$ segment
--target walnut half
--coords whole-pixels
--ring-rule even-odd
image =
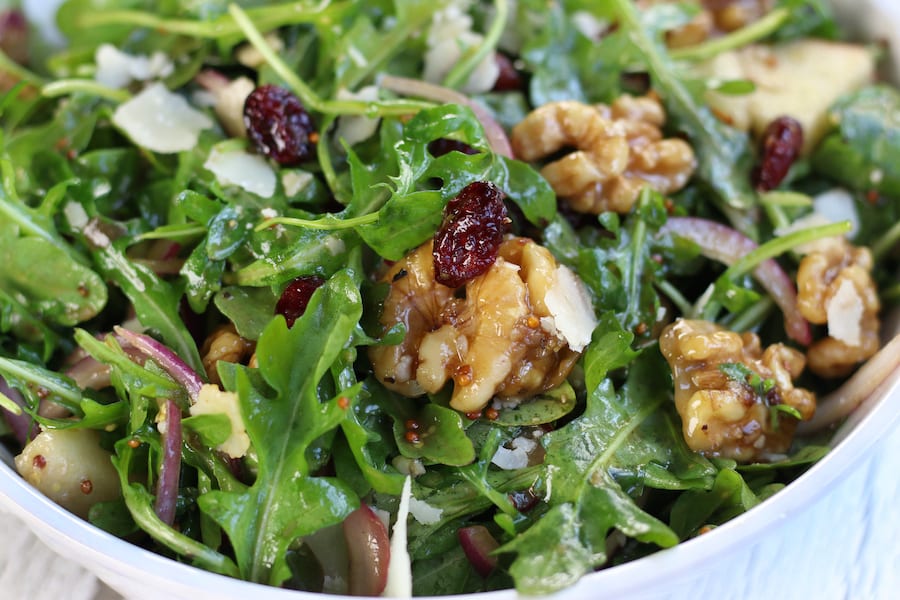
[[[449,381],[453,381],[452,407],[463,412],[478,412],[496,396],[510,400],[525,399],[559,385],[570,373],[581,351],[589,341],[595,322],[590,300],[580,281],[563,266],[558,265],[548,250],[528,238],[508,237],[500,246],[498,259],[485,273],[470,280],[458,290],[436,282],[434,277],[432,243],[428,242],[391,266],[382,279],[390,288],[380,319],[385,332],[400,322],[405,326],[406,336],[400,344],[370,346],[369,354],[376,376],[388,388],[409,397],[438,392]]]
[[[783,405],[800,414],[803,420],[811,419],[815,410],[815,395],[807,390],[794,387],[793,381],[803,370],[806,363],[802,353],[781,344],[773,344],[763,351],[758,336],[752,333],[737,334],[708,321],[680,319],[665,328],[660,338],[660,348],[672,370],[675,381],[675,405],[682,419],[684,438],[691,449],[709,456],[726,457],[742,462],[761,460],[789,449],[798,419],[775,407]],[[750,375],[755,375],[768,385],[763,393],[746,380],[736,377],[719,367],[731,362]]]
[[[572,146],[577,150],[546,165],[540,170],[556,193],[578,212],[596,214],[608,211],[627,213],[635,202],[642,188],[647,185],[664,194],[674,193],[685,185],[696,168],[696,159],[690,144],[678,138],[664,138],[660,128],[665,120],[664,109],[653,96],[637,97],[623,95],[610,106],[600,105],[593,106],[574,101],[562,101],[549,103],[534,110],[512,129],[511,144],[517,157],[526,161],[536,161]]]
[[[806,255],[800,263],[797,276],[799,311],[809,322],[817,324],[827,324],[829,335],[811,345],[807,354],[810,370],[823,377],[840,377],[849,373],[859,363],[874,355],[880,347],[878,314],[880,307],[876,286],[870,275],[873,265],[873,258],[868,248],[857,248],[842,238],[832,238],[818,243],[813,251]]]

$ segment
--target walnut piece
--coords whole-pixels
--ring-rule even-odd
[[[217,384],[221,383],[217,370],[217,362],[222,361],[233,363],[242,363],[250,357],[255,348],[255,343],[239,335],[233,324],[229,323],[217,328],[207,337],[201,349],[202,363],[210,383]]]
[[[876,286],[871,277],[873,258],[868,248],[855,247],[843,238],[832,238],[816,244],[815,249],[804,257],[799,266],[797,277],[799,311],[809,322],[828,325],[828,336],[815,342],[809,347],[807,356],[810,370],[823,377],[838,377],[846,375],[859,363],[874,355],[880,347],[878,314],[880,307]]]
[[[694,0],[691,4],[700,4],[701,9],[689,22],[666,33],[666,44],[671,48],[676,48],[696,45],[711,38],[715,38],[744,27],[756,21],[770,11],[773,4],[772,0]],[[643,10],[653,5],[679,2],[683,0],[639,0],[638,4]]]
[[[737,334],[708,321],[679,319],[665,328],[660,338],[660,348],[672,370],[675,381],[675,404],[683,423],[683,435],[690,448],[705,455],[730,458],[743,462],[762,460],[789,449],[798,421],[795,417],[772,407],[781,404],[794,408],[804,420],[811,419],[815,410],[815,395],[807,390],[793,387],[793,381],[803,370],[805,363],[803,354],[782,344],[773,344],[763,351],[758,336],[752,333]],[[742,365],[763,379],[775,384],[762,396],[749,382],[738,380],[722,371],[719,366],[726,363]]]
[[[597,214],[607,211],[627,213],[646,184],[664,194],[674,193],[685,185],[696,168],[696,158],[689,144],[683,140],[674,138],[664,139],[660,128],[665,120],[665,113],[659,102],[653,96],[637,97],[623,95],[610,106],[600,105],[592,106],[574,101],[562,101],[549,103],[534,110],[512,129],[511,143],[517,157],[526,161],[536,161],[569,147],[577,150],[546,165],[540,170],[558,196],[564,198],[577,212]]]
[[[388,388],[410,397],[437,392],[452,378],[454,386],[450,406],[464,412],[478,412],[496,396],[509,400],[521,400],[557,386],[568,376],[586,342],[581,334],[587,330],[587,342],[596,323],[587,293],[575,277],[569,278],[566,268],[558,265],[550,253],[530,239],[510,236],[501,244],[497,260],[485,273],[470,280],[459,290],[437,283],[434,278],[432,245],[429,241],[390,267],[381,280],[391,286],[380,319],[385,332],[400,322],[408,331],[403,341],[396,345],[370,346],[369,354],[376,376]],[[553,290],[567,288],[566,302],[560,302]]]

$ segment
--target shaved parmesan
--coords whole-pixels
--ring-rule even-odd
[[[496,452],[492,459],[492,463],[505,470],[512,470],[525,468],[529,465],[530,455],[537,447],[537,442],[530,438],[519,436],[509,443],[510,447],[500,446]]]
[[[849,346],[857,347],[861,345],[862,337],[861,322],[864,311],[863,300],[851,281],[844,279],[840,284],[837,291],[828,301],[826,305],[828,329],[829,336],[843,342]]]
[[[348,115],[339,117],[336,133],[336,139],[344,141],[348,146],[352,146],[371,137],[377,131],[380,119],[361,116],[354,116]],[[344,89],[339,90],[337,94],[337,100],[351,100],[374,101],[378,99],[378,88],[374,86],[367,86],[354,93]]]
[[[307,171],[297,170],[283,170],[281,176],[281,180],[285,195],[289,198],[291,198],[307,187],[313,180],[313,175]]]
[[[153,83],[133,98],[119,105],[113,115],[113,123],[137,145],[152,151],[165,154],[186,151],[195,147],[201,130],[212,127],[213,122],[207,115],[192,108],[182,96],[172,93],[162,83]]]
[[[424,68],[423,79],[431,83],[442,84],[444,79],[461,59],[465,53],[480,46],[484,41],[483,36],[472,31],[473,20],[457,2],[434,13],[427,39],[428,49],[424,56]],[[492,89],[500,73],[494,54],[490,52],[475,66],[466,82],[461,87],[461,91],[468,94],[484,93]]]
[[[157,51],[150,55],[132,55],[121,51],[111,44],[100,44],[95,53],[95,61],[96,65],[95,80],[106,86],[114,88],[122,88],[134,81],[144,81],[166,77],[172,74],[175,66],[163,52]]]
[[[246,137],[246,127],[243,120],[243,110],[246,99],[255,90],[255,83],[247,77],[238,77],[220,89],[214,92],[215,99],[214,108],[216,114],[225,131],[232,137]]]
[[[388,567],[387,581],[382,597],[407,598],[412,597],[412,585],[411,562],[407,547],[407,520],[410,510],[410,501],[412,497],[411,488],[411,478],[407,475],[401,494],[397,517],[392,533],[390,547],[390,559]]]
[[[430,505],[426,501],[419,500],[414,497],[410,497],[409,510],[414,519],[421,524],[426,525],[434,524],[439,522],[443,513],[443,509],[437,508]]]
[[[830,222],[850,221],[852,229],[845,235],[852,240],[860,229],[860,220],[856,208],[854,199],[849,192],[841,188],[835,188],[815,196],[813,200],[814,210]]]
[[[560,338],[564,340],[573,351],[580,352],[590,343],[593,331],[597,324],[590,297],[582,283],[573,272],[564,265],[559,265],[556,271],[556,285],[549,288],[545,296],[544,301],[553,318],[552,324],[542,319],[542,326],[548,330],[552,326]]]
[[[251,154],[243,150],[232,150],[223,152],[213,148],[207,160],[203,166],[214,174],[218,182],[224,185],[235,185],[264,198],[269,198],[274,194],[276,183],[276,175],[269,163],[259,155]]]

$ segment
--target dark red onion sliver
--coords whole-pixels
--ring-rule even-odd
[[[20,445],[23,446],[36,436],[39,431],[36,424],[28,413],[24,409],[17,415],[3,408],[0,412],[12,431],[15,438]],[[25,407],[25,400],[18,391],[10,387],[2,376],[0,379],[0,392],[13,402],[21,407]]]
[[[156,489],[155,511],[158,517],[169,526],[174,524],[178,496],[181,462],[182,433],[181,410],[173,400],[169,399],[165,402],[166,410],[164,431],[162,435],[163,457]]]
[[[741,233],[717,222],[695,217],[671,217],[661,229],[659,233],[673,233],[691,240],[699,246],[703,254],[730,266],[744,255],[756,248],[757,244]],[[792,280],[775,260],[769,259],[759,264],[753,272],[753,276],[768,293],[783,312],[785,321],[785,329],[788,336],[801,344],[808,345],[812,340],[811,328],[807,320],[801,315],[797,306],[797,295],[795,286]]]
[[[120,341],[137,349],[147,357],[152,359],[176,381],[185,387],[192,402],[196,400],[202,386],[203,382],[199,375],[170,349],[153,338],[143,334],[139,334],[117,326],[115,332]]]

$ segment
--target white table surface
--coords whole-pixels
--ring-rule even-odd
[[[881,441],[856,470],[805,511],[768,533],[755,543],[735,549],[727,556],[719,558],[711,571],[691,581],[689,586],[673,588],[667,597],[741,600],[811,598],[818,600],[888,600],[900,597],[900,431],[895,430],[888,438]],[[31,600],[112,600],[119,597],[74,563],[56,555],[10,515],[3,513],[0,520],[0,598],[25,598]]]

